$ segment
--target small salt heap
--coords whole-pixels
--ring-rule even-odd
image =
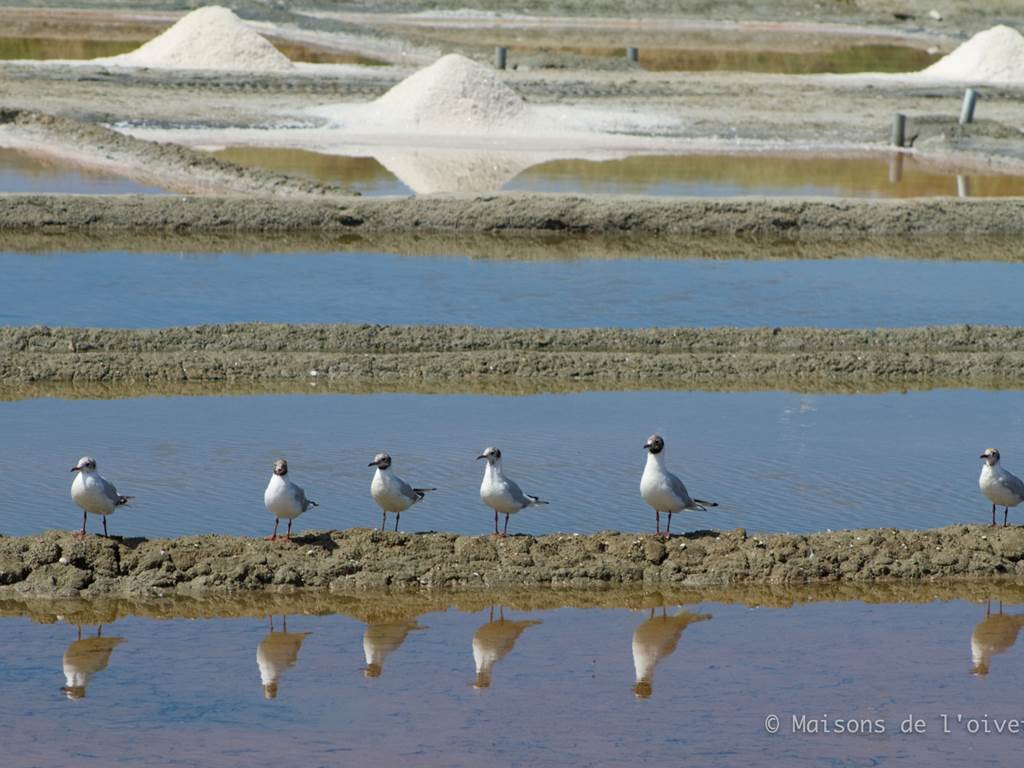
[[[998,25],[975,35],[934,64],[920,72],[920,76],[932,79],[1001,83],[1024,83],[1024,36],[1013,28],[1003,25]]]
[[[161,34],[135,50],[122,55],[96,60],[104,64],[175,69],[208,69],[259,72],[288,70],[293,66],[292,62],[230,10],[220,6],[206,6],[191,12]]]
[[[523,129],[526,107],[522,98],[500,80],[491,69],[458,54],[449,54],[403,80],[374,102],[360,107],[359,123],[365,127],[447,134],[487,133],[497,130],[505,133]],[[353,114],[348,104],[318,108],[314,112],[342,124],[353,119]]]

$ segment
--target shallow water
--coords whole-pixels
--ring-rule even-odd
[[[0,531],[11,536],[80,526],[81,514],[69,498],[70,468],[84,454],[98,459],[100,471],[135,501],[109,519],[112,534],[149,537],[207,533],[269,535],[273,522],[261,500],[275,457],[287,457],[293,478],[321,505],[296,521],[296,530],[378,526],[381,515],[369,497],[372,454],[385,449],[393,455],[395,471],[412,483],[439,489],[402,517],[402,531],[437,530],[480,535],[492,529],[493,515],[478,498],[483,463],[474,459],[487,444],[503,449],[506,472],[530,492],[552,503],[514,516],[509,532],[647,531],[655,523],[638,490],[646,437],[655,430],[666,437],[669,466],[681,475],[693,496],[720,502],[719,509],[675,517],[673,530],[746,528],[752,531],[808,531],[861,527],[927,528],[963,522],[987,522],[991,510],[977,488],[980,451],[995,445],[1011,470],[1024,468],[1024,391],[939,390],[906,394],[860,395],[805,395],[786,393],[617,392],[505,397],[482,395],[291,395],[143,398],[108,401],[39,399],[0,403],[0,455],[16,457],[19,494],[0,499]],[[90,519],[90,530],[99,531],[99,519]]]
[[[5,767],[171,765],[182,766],[394,764],[413,765],[664,765],[690,763],[736,766],[766,764],[855,766],[885,764],[944,766],[1007,764],[1018,751],[1019,736],[983,732],[1008,718],[1020,718],[1019,693],[1024,678],[1015,641],[1023,620],[1021,606],[990,605],[954,601],[925,604],[818,603],[787,609],[709,603],[632,611],[621,608],[523,611],[500,607],[390,616],[307,616],[163,621],[127,617],[99,628],[58,623],[36,624],[25,618],[0,618],[0,715],[6,725]],[[821,720],[855,722],[869,733],[821,733]],[[900,733],[907,717],[923,721],[924,733]],[[819,722],[817,733],[800,732],[799,717]],[[765,733],[768,716],[780,717],[779,733]],[[977,717],[981,732],[971,735],[968,719]],[[972,674],[982,662],[988,674]]]
[[[53,160],[40,158],[17,150],[0,148],[0,192],[15,193],[107,194],[165,194],[164,190],[121,177],[78,168]]]
[[[523,152],[505,152],[489,167],[486,162],[486,153],[448,150],[382,151],[379,158],[332,155],[303,150],[266,147],[232,147],[214,152],[220,159],[246,166],[258,167],[338,185],[365,195],[392,195],[439,192],[481,192],[503,190],[555,193],[624,194],[727,197],[753,195],[843,196],[877,198],[1024,195],[1024,177],[992,174],[959,175],[924,166],[909,157],[871,155],[826,157],[812,155],[738,154],[636,155],[618,159],[571,159],[549,160]]]
[[[967,322],[985,324],[1010,322],[1019,312],[1021,264],[1010,262],[955,262],[870,259],[767,261],[688,259],[635,259],[526,262],[443,256],[400,256],[386,253],[186,254],[60,252],[43,254],[0,253],[0,269],[9,279],[0,282],[0,324],[111,327],[155,327],[243,321],[336,323],[463,324],[492,327],[808,326],[825,327],[896,327]]]

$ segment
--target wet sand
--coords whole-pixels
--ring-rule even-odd
[[[700,531],[675,536],[667,543],[648,534],[607,532],[591,535],[555,534],[543,536],[477,537],[443,533],[404,534],[363,529],[303,533],[290,543],[208,535],[166,540],[82,538],[68,532],[52,531],[35,537],[0,538],[0,599],[199,596],[251,591],[283,592],[303,588],[339,592],[386,588],[519,588],[535,586],[573,588],[631,584],[660,589],[703,589],[739,585],[867,583],[909,580],[982,580],[1002,577],[1012,584],[1024,577],[1024,527],[953,526],[924,532],[885,529],[799,534],[748,535],[742,528],[727,532]]]
[[[989,326],[940,326],[919,328],[858,330],[793,328],[731,329],[492,329],[457,326],[300,325],[234,324],[148,330],[123,329],[0,328],[0,384],[11,391],[33,385],[74,384],[131,385],[140,389],[177,390],[190,383],[252,387],[302,385],[345,391],[370,385],[423,390],[516,392],[578,387],[617,389],[625,388],[794,389],[824,391],[863,388],[871,390],[945,386],[1014,387],[1024,382],[1024,329]]]

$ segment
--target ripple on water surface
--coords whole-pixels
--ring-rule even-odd
[[[910,604],[816,603],[788,609],[713,603],[660,606],[657,594],[628,603],[638,608],[525,610],[502,604],[420,612],[348,610],[341,614],[156,621],[128,616],[104,625],[72,626],[73,618],[37,608],[35,619],[3,618],[0,636],[0,715],[7,727],[5,766],[47,768],[78,763],[225,766],[268,765],[364,763],[413,765],[668,765],[694,761],[722,766],[835,762],[836,753],[848,756],[841,764],[883,764],[895,759],[918,765],[1005,764],[1018,750],[1019,735],[988,733],[972,736],[955,715],[991,722],[1019,716],[1019,690],[1024,683],[1015,642],[1024,618],[1020,606],[957,601]],[[899,724],[909,716],[924,720],[926,733],[901,734]],[[870,732],[851,735],[834,733],[839,720]],[[764,731],[770,714],[779,718],[777,735]],[[794,718],[804,718],[803,732],[794,732]]]
[[[761,261],[698,259],[644,259],[522,261],[451,256],[403,256],[385,253],[191,254],[57,252],[42,254],[0,254],[0,267],[7,279],[0,282],[0,324],[139,328],[250,321],[304,323],[466,324],[493,327],[805,326],[824,327],[902,327],[933,324],[1002,322],[1018,313],[1021,263],[924,261],[874,259]]]
[[[754,531],[809,531],[858,527],[924,528],[988,520],[988,505],[977,490],[978,452],[993,444],[1001,450],[1008,468],[1024,472],[1024,392],[938,391],[879,395],[815,395],[784,393],[617,392],[505,397],[482,395],[293,395],[145,398],[105,401],[40,399],[0,403],[0,453],[16,460],[19,494],[0,500],[0,531],[25,535],[49,528],[74,529],[81,519],[69,497],[70,467],[85,453],[98,459],[100,471],[136,500],[109,519],[113,534],[168,537],[196,533],[268,535],[273,523],[261,500],[275,457],[287,457],[293,478],[321,505],[298,520],[297,529],[378,526],[380,515],[369,496],[370,458],[381,449],[392,453],[396,473],[413,483],[439,489],[402,518],[402,529],[486,533],[494,520],[477,496],[483,464],[473,460],[487,444],[502,448],[506,470],[526,491],[550,500],[551,505],[523,512],[511,521],[511,532],[649,530],[655,521],[637,492],[646,436],[657,430],[666,438],[669,466],[681,475],[694,495],[720,502],[719,509],[676,517],[673,530],[744,527]]]

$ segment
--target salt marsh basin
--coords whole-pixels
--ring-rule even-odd
[[[481,755],[498,762],[664,765],[695,753],[723,767],[790,758],[793,748],[822,760],[842,749],[857,753],[847,764],[903,760],[951,768],[965,762],[1004,763],[1015,753],[1017,737],[1006,732],[971,735],[955,716],[993,720],[1015,716],[1022,680],[1017,633],[1022,622],[1020,594],[992,582],[956,590],[937,585],[824,592],[795,588],[772,592],[615,590],[399,594],[390,592],[330,597],[279,595],[261,602],[239,596],[211,602],[151,601],[144,606],[86,601],[0,602],[1,713],[10,730],[11,768],[66,766],[69,758],[88,766],[102,753],[141,763],[161,762],[171,751],[182,765],[226,768],[243,759],[258,765],[287,764],[298,750],[322,765],[341,760],[382,760],[416,766],[481,764]],[[854,735],[793,730],[793,721],[884,721],[886,730]],[[910,716],[926,721],[926,734],[901,735],[899,723]],[[774,713],[781,720],[778,734],[765,732],[766,718]],[[725,728],[732,733],[726,748],[720,738]],[[671,726],[659,714],[674,711]],[[863,648],[886,649],[865,657]]]

